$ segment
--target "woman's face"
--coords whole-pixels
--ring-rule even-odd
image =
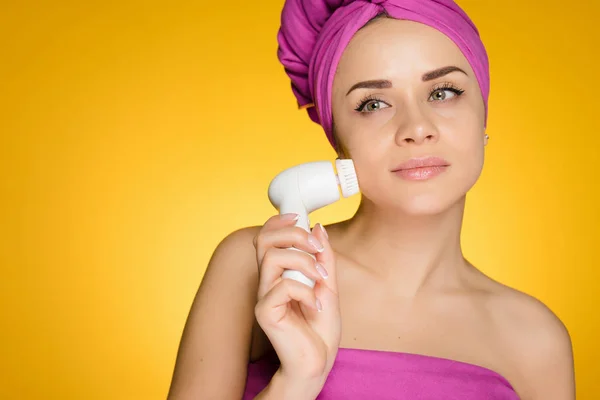
[[[333,82],[332,101],[333,118],[337,139],[346,151],[346,156],[353,159],[363,195],[381,207],[398,208],[409,214],[432,214],[442,211],[461,199],[477,180],[483,167],[485,138],[484,125],[485,112],[481,93],[474,73],[468,62],[456,45],[442,33],[428,26],[410,21],[381,18],[366,26],[355,35],[343,53]],[[449,166],[436,169],[405,169],[401,172],[393,172],[403,163],[412,158],[441,157]]]

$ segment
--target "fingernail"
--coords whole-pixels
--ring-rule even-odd
[[[316,268],[320,275],[325,279],[329,278],[328,277],[328,273],[324,267],[321,264],[317,263],[316,264]]]
[[[281,214],[280,217],[283,220],[298,220],[299,218],[299,214],[291,213],[287,213],[285,214]]]
[[[318,312],[322,312],[323,308],[321,303],[319,299],[317,297],[316,301],[316,305]]]
[[[329,238],[328,234],[324,227],[321,223],[318,223],[319,226],[321,230],[324,234],[327,237],[325,238]]]
[[[316,251],[320,253],[321,252],[324,250],[324,246],[318,241],[318,239],[311,234],[309,234],[308,237],[308,241],[310,244],[310,245],[314,247]]]

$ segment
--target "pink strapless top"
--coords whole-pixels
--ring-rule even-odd
[[[333,367],[317,400],[362,400],[366,399],[391,400],[518,400],[519,397],[509,382],[501,375],[489,369],[468,363],[430,356],[383,351],[340,348]],[[253,399],[269,382],[279,365],[276,355],[271,355],[249,364],[247,381],[243,400]]]

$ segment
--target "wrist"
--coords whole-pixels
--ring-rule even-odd
[[[265,391],[266,398],[271,399],[271,398],[281,400],[315,400],[322,388],[322,382],[311,382],[304,380],[295,380],[285,376],[282,374],[281,370],[278,370],[273,376]]]

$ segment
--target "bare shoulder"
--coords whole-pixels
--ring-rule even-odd
[[[181,338],[168,397],[170,399],[215,398],[241,398],[244,389],[248,356],[251,349],[253,338],[254,310],[256,291],[258,284],[258,271],[253,240],[261,227],[249,227],[236,230],[222,239],[215,249],[209,262],[191,307]]]
[[[556,349],[557,344],[563,349],[571,346],[569,331],[558,316],[543,302],[533,296],[502,284],[496,283],[491,298],[490,306],[497,320],[505,328],[505,332],[515,339],[517,343],[521,343],[531,347],[531,351],[535,351],[546,346]]]
[[[490,313],[499,331],[499,336],[503,342],[501,346],[506,352],[505,356],[511,362],[511,367],[522,379],[522,399],[575,399],[575,394],[572,343],[568,329],[558,316],[545,304],[535,297],[492,280],[488,286],[490,295],[488,305]]]
[[[227,282],[230,290],[237,291],[236,285],[248,285],[249,281],[256,280],[256,286],[258,283],[258,271],[255,254],[254,239],[260,230],[261,226],[251,226],[238,229],[230,233],[220,241],[214,251],[204,274],[200,291],[209,290],[212,286],[218,282],[219,284]],[[242,279],[230,280],[232,274]]]
[[[209,266],[206,271],[207,274],[211,273],[211,267],[214,261],[220,259],[237,259],[242,260],[244,265],[252,264],[256,264],[255,255],[254,239],[258,234],[260,232],[261,226],[250,226],[248,227],[240,228],[230,233],[225,237],[221,241],[216,248],[209,263]]]
[[[215,255],[220,250],[241,250],[245,255],[254,254],[255,250],[253,243],[255,237],[260,232],[261,226],[250,226],[246,227],[240,228],[228,234],[219,244],[216,250]]]

